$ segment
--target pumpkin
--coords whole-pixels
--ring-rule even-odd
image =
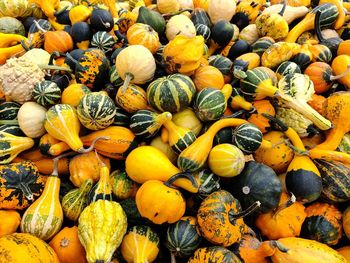
[[[86,153],[80,154],[72,158],[69,164],[69,168],[70,178],[71,182],[77,187],[81,186],[85,180],[90,179],[95,183],[99,180],[100,176],[100,169],[101,165],[97,158],[101,158],[102,162],[110,168],[110,162],[108,158],[105,158],[99,155],[98,156],[93,152]]]
[[[87,197],[89,193],[93,186],[93,181],[90,179],[86,179],[81,185],[79,188],[71,189],[68,193],[64,195],[61,202],[64,215],[68,219],[73,221],[77,221],[80,215],[83,210],[88,204],[88,202]]]
[[[114,121],[116,110],[115,105],[113,101],[109,96],[104,94],[100,92],[94,92],[87,94],[81,99],[77,108],[77,115],[81,124],[85,127],[91,130],[100,130],[106,128],[111,125]]]
[[[193,76],[193,81],[198,92],[199,91],[203,89],[209,87],[213,88],[220,89],[224,86],[224,78],[221,72],[217,68],[208,65],[208,66],[201,67],[196,70]]]
[[[45,134],[44,122],[45,118],[46,110],[43,106],[34,102],[25,102],[21,107],[17,114],[18,122],[19,126],[23,132],[27,136],[31,138],[36,138],[40,137]]]
[[[284,39],[288,35],[289,29],[287,21],[283,18],[283,12],[284,14],[286,8],[286,4],[285,3],[279,13],[268,13],[266,12],[259,15],[255,21],[256,26],[260,37],[268,36],[271,37],[276,40],[280,39]]]
[[[349,211],[350,213],[350,209],[348,206],[343,213],[342,218],[342,224],[344,231],[345,234],[348,239],[350,239],[350,216],[348,215],[350,215]]]
[[[92,36],[91,45],[92,47],[97,48],[101,50],[105,53],[106,53],[113,50],[113,46],[115,45],[116,41],[116,39],[110,34],[104,31],[98,31]]]
[[[158,34],[151,26],[146,24],[140,23],[136,23],[130,27],[127,32],[127,39],[129,44],[132,45],[142,45],[148,49],[153,54],[157,51],[161,44],[160,45]]]
[[[113,25],[114,23],[112,13],[107,10],[100,8],[95,8],[92,10],[89,20],[90,18],[90,24],[92,28],[96,31],[104,31],[109,32],[111,29],[112,31]]]
[[[213,147],[209,154],[208,159],[208,164],[210,169],[216,174],[223,177],[232,177],[236,176],[241,173],[243,169],[245,164],[245,160],[243,152],[237,147],[231,144],[225,143]]]
[[[177,113],[173,114],[172,120],[174,123],[175,124],[179,126],[191,129],[196,136],[199,134],[202,128],[202,124],[201,122],[195,114],[192,108],[187,107],[181,111]]]
[[[211,21],[214,24],[218,22],[218,21],[222,19],[229,22],[235,13],[236,7],[236,2],[233,0],[221,0],[219,1],[209,1],[208,7],[208,11],[207,11]]]
[[[308,47],[309,51],[312,53],[312,62],[323,62],[327,63],[331,62],[332,58],[332,53],[330,49],[326,46],[321,44],[318,44],[314,45],[309,45]]]
[[[110,261],[116,248],[120,246],[123,237],[127,229],[127,219],[124,211],[120,205],[117,202],[105,200],[98,200],[93,202],[84,209],[79,218],[78,231],[78,236],[81,243],[85,249],[87,261],[90,263],[102,261],[106,262]]]
[[[212,246],[214,247],[206,247],[198,249],[195,252],[188,262],[191,263],[208,263],[212,262],[231,263],[238,263],[242,261],[234,254],[234,253],[227,249],[222,247],[216,246]]]
[[[145,47],[141,45],[132,45],[123,49],[119,54],[116,59],[116,66],[119,76],[124,80],[124,84],[121,88],[124,94],[129,84],[129,83],[136,84],[143,84],[153,79],[156,67],[155,61],[151,52]]]
[[[72,50],[73,48],[73,40],[71,36],[68,32],[61,30],[57,30],[59,31],[47,31],[44,36],[44,49],[51,54],[55,51],[65,53]]]
[[[17,209],[21,210],[28,207],[35,199],[39,197],[42,192],[44,188],[44,178],[40,176],[37,167],[31,162],[25,162],[27,161],[5,165],[2,165],[0,171],[0,209]]]
[[[39,104],[45,107],[46,106],[57,104],[60,101],[61,97],[61,91],[57,84],[56,83],[52,81],[45,80],[41,82],[40,82],[35,85],[34,84],[34,88],[32,92],[33,99]]]
[[[15,233],[21,221],[21,217],[19,213],[15,210],[0,210],[0,215],[2,219],[2,222],[0,226],[0,238],[4,236],[9,235]]]
[[[235,129],[232,134],[232,140],[235,145],[241,150],[245,153],[251,153],[259,149],[261,145],[262,144],[263,136],[262,132],[260,131],[258,127],[253,124],[247,123],[245,123],[235,128]]]
[[[123,257],[128,263],[139,262],[153,262],[156,258],[159,252],[159,243],[160,241],[157,233],[147,226],[134,226],[128,230],[122,241],[121,246],[121,253]]]
[[[88,49],[93,33],[91,29],[89,23],[85,22],[80,21],[82,22],[77,22],[72,25],[71,27],[70,34],[72,38],[74,43],[79,49],[86,50]],[[77,15],[81,15],[83,14],[79,14]]]
[[[20,226],[21,232],[30,233],[44,240],[48,240],[58,233],[61,228],[63,221],[63,213],[61,204],[59,199],[60,185],[60,180],[58,177],[58,157],[53,160],[54,164],[54,169],[51,175],[47,179],[42,195],[32,204],[28,207],[23,215]]]
[[[301,237],[312,239],[325,244],[330,245],[336,245],[341,237],[342,233],[342,214],[335,206],[324,203],[316,202],[307,207],[305,211],[307,215],[301,229]]]
[[[157,0],[156,3],[157,3],[157,7],[158,11],[162,14],[173,13],[179,11],[180,5],[177,0]]]
[[[241,206],[238,200],[235,198],[228,192],[224,190],[219,190],[214,192],[205,198],[198,209],[197,218],[198,223],[201,235],[213,244],[220,245],[226,247],[231,245],[234,243],[239,242],[243,234],[247,232],[247,227],[242,218],[257,208],[260,204],[259,202],[255,203],[248,209],[242,212]]]
[[[198,35],[202,35],[203,37],[206,41],[210,38],[210,34],[211,34],[210,28],[205,25],[201,24],[197,24],[196,26],[195,24],[196,34]]]
[[[227,106],[227,102],[224,94],[220,90],[213,88],[204,88],[196,94],[193,107],[196,114],[199,119],[203,121],[211,121],[216,120],[223,116],[225,110]]]
[[[209,56],[213,55],[215,51],[219,48],[225,48],[222,52],[223,55],[224,51],[224,50],[229,49],[230,43],[231,42],[233,37],[234,37],[234,28],[232,24],[225,20],[220,20],[211,27],[211,35],[210,44],[207,56]],[[231,59],[230,52],[232,48],[233,44],[230,49],[227,56]]]
[[[137,190],[139,185],[129,178],[125,171],[115,170],[110,175],[110,186],[111,184],[113,194],[118,198],[116,199],[126,199],[136,195]]]
[[[127,90],[123,91],[122,88],[119,88],[116,95],[116,101],[118,105],[126,111],[130,113],[134,113],[139,110],[149,109],[148,105],[146,92],[139,86],[132,84],[130,84],[126,89]]]
[[[196,30],[194,25],[192,21],[186,16],[182,14],[178,14],[180,15],[176,15],[172,16],[166,24],[166,28],[165,32],[166,36],[169,41],[173,40],[176,36],[180,35],[184,36],[188,38],[192,38],[196,36]]]
[[[173,255],[184,258],[191,256],[198,247],[201,241],[201,238],[197,230],[198,226],[195,217],[182,217],[179,221],[174,224],[170,225],[167,229],[166,242],[166,246]]]
[[[175,73],[180,73],[185,75],[189,75],[193,74],[196,69],[200,67],[200,62],[204,52],[204,38],[201,36],[197,36],[190,38],[180,35],[173,39],[164,47],[163,56],[166,67],[166,71],[170,74]]]
[[[208,15],[206,11],[201,7],[197,7],[195,4],[195,8],[191,14],[191,19],[194,25],[204,25],[210,28],[212,24]]]
[[[196,92],[195,86],[191,79],[188,76],[180,74],[173,74],[168,76],[159,78],[150,83],[147,89],[147,99],[149,103],[153,108],[158,110],[162,112],[168,111],[172,113],[181,111],[181,110],[190,105],[193,99]]]
[[[47,262],[60,263],[58,257],[53,249],[46,243],[42,240],[30,234],[26,233],[14,233],[0,238],[0,249],[2,252],[0,256],[0,261],[5,262],[40,262],[44,257]]]
[[[79,240],[78,235],[78,228],[75,226],[71,227],[65,227],[58,233],[57,233],[49,243],[49,244],[56,253],[61,263],[68,263],[72,261],[79,263],[85,263],[87,262],[86,258],[86,254],[84,249]]]
[[[78,106],[80,101],[84,95],[85,95],[91,92],[89,88],[86,85],[82,84],[71,84],[62,92],[61,101],[62,104],[67,104],[71,106],[76,107]]]
[[[155,11],[150,9],[143,6],[142,5],[139,9],[138,16],[136,22],[146,24],[152,27],[158,34],[162,34],[164,32],[165,28],[165,24],[166,24],[165,20],[161,14]]]
[[[267,213],[261,214],[256,218],[255,225],[257,226],[264,236],[271,240],[275,240],[284,237],[292,237],[299,236],[301,231],[302,225],[306,217],[305,207],[300,203],[296,201],[294,196],[288,197],[287,193],[282,192],[278,207],[274,210]]]

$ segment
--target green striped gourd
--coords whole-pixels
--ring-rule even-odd
[[[228,58],[221,55],[212,55],[214,56],[210,56],[208,60],[209,61],[209,65],[216,67],[222,73],[225,78],[231,77],[232,73],[231,69],[232,67],[233,62]]]
[[[130,117],[127,113],[126,111],[125,111],[121,108],[117,106],[116,107],[116,114],[114,119],[113,126],[118,126],[129,127]]]
[[[88,179],[83,182],[83,184],[78,188],[70,190],[66,195],[65,194],[62,200],[62,205],[64,216],[69,219],[73,221],[77,221],[81,213],[88,203],[87,196],[93,185],[93,181],[92,179]]]
[[[54,169],[52,173],[48,178],[45,185],[42,195],[32,204],[28,207],[23,216],[21,222],[20,226],[21,232],[29,233],[43,240],[48,240],[54,236],[61,228],[63,221],[63,212],[61,204],[59,199],[60,185],[60,179],[58,176],[58,161],[57,157],[54,161]]]
[[[91,190],[88,195],[88,203],[96,202],[96,201],[101,199],[104,200],[112,201],[112,188],[110,182],[110,175],[108,167],[100,160],[97,154],[96,155],[98,159],[101,164],[100,173],[100,177],[99,181],[95,184]]]
[[[278,67],[276,71],[277,78],[280,79],[285,76],[289,74],[300,73],[301,73],[301,70],[297,63],[289,61],[284,61],[286,62],[282,62]]]
[[[198,197],[203,198],[204,198],[213,192],[219,190],[220,188],[220,180],[219,176],[218,176],[208,169],[203,169],[195,173],[194,176],[199,183],[200,186],[198,192]]]
[[[194,25],[202,24],[205,25],[210,28],[212,23],[207,13],[204,9],[200,8],[195,8],[195,9],[191,14],[191,19]]]
[[[6,132],[16,136],[22,136],[24,135],[18,124],[17,116],[20,106],[21,105],[15,102],[4,102],[0,104],[0,131]]]
[[[255,151],[259,148],[261,144],[263,139],[263,135],[259,128],[255,125],[250,123],[246,123],[237,127],[233,132],[233,143],[241,150],[246,153],[251,153]]]
[[[249,101],[265,99],[263,98],[267,97],[272,97],[277,94],[278,89],[274,86],[275,84],[271,78],[267,70],[264,69],[264,67],[259,67],[246,71],[246,78],[240,81],[240,90],[245,99]]]
[[[144,138],[149,138],[153,136],[162,126],[165,123],[172,118],[172,114],[169,112],[164,112],[160,114],[158,114],[155,112],[148,110],[139,110],[131,117],[130,122],[130,128],[136,136],[141,136]]]
[[[17,136],[24,136],[24,134],[18,125],[3,124],[5,125],[0,125],[0,131],[4,132]]]
[[[321,175],[323,188],[322,189],[322,197],[331,202],[345,202],[350,200],[350,168],[347,166],[339,162],[322,160],[320,159],[313,160]]]
[[[131,179],[126,173],[125,171],[118,170],[114,170],[110,175],[110,182],[112,189],[113,194],[119,199],[121,200],[126,199],[131,197],[136,193],[138,186],[138,184]]]
[[[115,116],[116,112],[116,108],[113,100],[107,95],[101,92],[91,92],[93,93],[86,94],[81,100],[77,108],[77,113],[79,120],[83,126],[89,129],[94,130],[99,130],[104,129],[111,125],[114,121]]]
[[[156,257],[158,256],[159,250],[159,246],[160,240],[158,234],[149,227],[142,225],[138,225],[130,228],[124,237],[121,246],[121,253],[123,257],[128,263],[145,262],[151,262],[155,261]]]
[[[110,78],[110,83],[115,87],[121,87],[119,86],[123,85],[124,80],[120,77],[117,70],[116,71],[116,67],[117,66],[113,65],[110,70],[109,72]]]
[[[256,42],[251,45],[252,51],[252,52],[256,53],[261,56],[271,45],[275,43],[274,39],[270,37],[264,36],[266,37],[259,38]]]
[[[204,88],[196,94],[193,107],[198,118],[203,121],[209,121],[216,120],[223,116],[227,106],[226,100],[224,94],[220,90],[212,88]]]
[[[180,153],[195,141],[196,137],[193,131],[188,128],[179,126],[170,120],[169,120],[164,123],[164,126],[168,132],[168,142],[170,146],[176,153]]]
[[[207,41],[210,37],[211,32],[209,27],[203,24],[197,24],[196,26],[195,24],[196,34],[198,35],[202,35],[205,40]]]
[[[174,224],[170,225],[167,230],[166,241],[166,246],[170,251],[174,255],[179,257],[184,258],[191,256],[198,247],[201,241],[201,237],[197,230],[197,223],[195,217],[184,217]]]
[[[36,84],[32,92],[33,99],[39,104],[43,106],[47,106],[56,104],[60,101],[61,95],[61,91],[57,84],[53,81],[43,80],[43,81]]]
[[[114,49],[113,48],[113,47],[116,42],[116,38],[115,40],[112,35],[111,36],[108,32],[102,31],[97,31],[93,36],[91,42],[91,46],[99,49],[106,53]]]
[[[192,101],[196,91],[195,86],[191,79],[187,76],[180,74],[173,74],[168,76],[162,77],[157,79],[150,84],[147,89],[147,99],[149,103],[153,108],[158,110],[162,112],[168,111],[172,113],[181,111],[184,108],[190,105]]]

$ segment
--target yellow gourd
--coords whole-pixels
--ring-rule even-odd
[[[0,229],[0,238],[6,235],[12,234],[12,233],[16,232],[17,229],[20,224],[21,221],[21,217],[19,213],[15,210],[0,210],[0,216],[1,220]]]

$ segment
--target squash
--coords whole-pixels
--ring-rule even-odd
[[[282,77],[283,77],[289,74],[300,73],[301,73],[301,70],[297,63],[289,61],[285,61],[280,64],[276,70],[276,74],[279,81]]]
[[[212,147],[213,141],[215,135],[220,129],[231,126],[237,126],[246,122],[245,120],[232,118],[230,119],[223,119],[216,122],[202,135],[196,139],[194,143],[193,143],[183,151],[180,153],[177,163],[179,168],[184,171],[198,171],[205,163],[208,157],[210,151]]]
[[[289,165],[293,158],[294,154],[293,150],[289,148],[286,142],[287,137],[281,132],[277,131],[271,131],[263,135],[263,139],[271,142],[273,146],[272,148],[260,148],[253,153],[254,159],[258,162],[266,165],[270,167],[277,173],[282,173],[286,171]]]
[[[220,90],[213,88],[208,87],[201,90],[195,96],[193,108],[197,116],[200,120],[205,122],[209,121],[213,121],[218,119],[223,116],[227,106],[227,102],[224,93]]]
[[[56,263],[60,263],[58,257],[53,249],[46,243],[42,240],[30,234],[26,233],[12,233],[14,234],[4,236],[0,238],[0,249],[2,252],[0,256],[0,261],[5,262],[11,262],[15,263],[24,262],[40,262],[44,257],[47,262]]]
[[[260,208],[257,210],[260,212],[265,213],[274,209],[277,208],[280,198],[282,191],[282,187],[280,182],[277,176],[273,170],[269,167],[263,164],[254,161],[250,161],[245,164],[243,171],[237,176],[233,178],[230,190],[240,201],[244,210],[253,204],[258,201],[261,203]],[[269,182],[269,187],[264,186],[264,182]]]
[[[156,53],[161,44],[159,41],[158,33],[150,26],[146,24],[140,23],[135,23],[128,29],[127,34],[127,39],[129,44],[132,45],[142,45],[152,52],[152,54]]]
[[[202,124],[201,122],[195,114],[192,108],[187,107],[181,111],[177,113],[173,114],[172,121],[177,125],[192,130],[195,135],[197,136],[200,132],[202,128]]]
[[[39,104],[45,107],[46,106],[57,104],[60,101],[61,97],[61,91],[57,84],[56,83],[52,81],[45,80],[43,81],[38,83],[34,85],[34,88],[32,92],[33,99]]]
[[[113,126],[120,126],[127,127],[129,126],[130,118],[130,117],[126,111],[125,111],[121,108],[117,106],[116,107],[116,113],[114,121]]]
[[[60,179],[58,176],[58,161],[59,157],[57,157],[53,159],[54,165],[54,169],[52,173],[48,178],[45,184],[45,187],[41,196],[32,204],[28,207],[23,215],[20,226],[21,232],[30,233],[44,240],[48,240],[58,233],[61,228],[63,221],[63,213],[61,204],[59,199],[60,185]]]
[[[69,165],[70,180],[76,187],[80,187],[87,179],[91,179],[95,184],[99,180],[100,176],[100,172],[101,164],[98,160],[98,158],[101,158],[103,163],[110,169],[110,163],[109,159],[101,156],[97,156],[94,152],[90,152],[86,153],[80,154],[71,159]]]
[[[243,152],[237,147],[231,144],[226,143],[220,144],[213,147],[210,152],[208,158],[208,164],[211,171],[220,176],[225,177],[232,177],[236,176],[241,173],[243,169],[245,164],[245,160]]]
[[[54,168],[53,162],[52,159],[48,158],[43,159],[39,160],[38,160],[34,162],[35,165],[40,173],[46,175],[50,175],[52,172]],[[69,172],[69,159],[67,158],[61,158],[58,163],[58,172],[61,174],[68,174]]]
[[[314,24],[315,14],[316,16],[317,11],[321,11],[320,21],[320,25],[322,28],[329,27],[335,22],[339,14],[339,13],[337,8],[338,7],[331,3],[326,3],[319,5],[314,8],[295,26],[293,28],[288,34],[288,35],[285,40],[286,42],[290,42],[291,43],[296,42],[297,39],[303,32],[314,29],[315,25]]]
[[[310,50],[309,51],[309,46],[306,44],[302,44],[299,51],[297,53],[293,58],[293,61],[297,64],[303,69],[307,66],[312,62],[312,54]]]
[[[157,233],[150,228],[151,227],[140,225],[142,226],[134,226],[128,230],[122,241],[121,246],[121,253],[123,257],[128,263],[139,262],[153,262],[156,258],[159,252],[159,243],[160,241]]]
[[[348,166],[340,162],[322,160],[320,159],[313,160],[319,171],[321,175],[322,181],[322,197],[326,200],[333,202],[344,202],[350,200],[350,194],[348,186],[350,182],[350,170]]]
[[[308,12],[309,11],[307,7],[305,6],[292,6],[288,0],[286,4],[285,10],[281,16],[285,19],[288,24],[290,24],[295,20],[299,18],[303,18]],[[272,3],[272,5],[268,7],[263,10],[262,14],[271,13],[280,13],[283,7],[283,4],[276,4]]]
[[[344,231],[345,234],[348,239],[350,239],[350,217],[349,215],[350,209],[348,206],[344,211],[342,217],[342,224]]]
[[[112,258],[112,256],[116,248],[120,246],[123,237],[127,229],[127,219],[124,211],[118,202],[103,200],[99,200],[92,203],[85,208],[79,217],[78,232],[78,236],[81,243],[85,249],[87,261],[90,263],[101,262],[109,262]]]
[[[57,30],[59,31],[47,31],[44,36],[44,49],[51,54],[55,51],[65,53],[72,50],[73,48],[73,40],[71,36],[68,32],[61,30]]]
[[[100,8],[94,8],[91,13],[90,18],[89,17],[91,27],[96,31],[103,31],[108,32],[112,30],[114,22],[113,19],[113,17],[110,11]]]
[[[232,134],[232,142],[241,150],[245,153],[247,154],[252,153],[260,148],[261,144],[262,146],[263,135],[259,128],[253,124],[247,123],[245,123],[235,128]]]
[[[224,78],[221,72],[216,68],[212,66],[208,65],[208,66],[201,67],[196,70],[193,76],[193,81],[197,90],[198,91],[199,91],[205,88],[212,87],[210,88],[222,89],[225,83],[224,82]]]
[[[252,102],[252,106],[256,109],[256,112],[253,112],[247,120],[251,123],[255,125],[260,129],[262,133],[266,133],[270,128],[270,124],[268,119],[261,115],[264,113],[268,114],[272,116],[275,116],[275,110],[273,106],[270,102],[269,100],[258,100]]]
[[[239,201],[228,192],[224,190],[220,190],[215,192],[214,192],[204,199],[198,210],[197,217],[200,232],[203,237],[213,244],[228,247],[234,243],[239,242],[243,234],[247,232],[248,228],[243,221],[243,217],[253,211],[260,206],[260,202],[255,203],[245,211],[242,211]]]
[[[235,13],[236,7],[236,2],[233,0],[220,0],[218,1],[209,1],[208,8],[208,14],[212,23],[215,24],[220,20],[222,19],[229,22]]]
[[[302,225],[307,215],[305,211],[305,207],[299,202],[296,202],[295,197],[293,194],[289,198],[287,193],[282,192],[278,207],[274,210],[267,213],[261,214],[256,218],[255,223],[264,236],[271,240],[275,240],[284,237],[292,237],[299,236],[301,231]]]
[[[156,67],[155,61],[151,53],[148,49],[141,45],[132,45],[123,49],[119,54],[116,59],[116,66],[119,76],[124,80],[124,84],[121,88],[124,94],[129,84],[129,83],[136,84],[143,84],[153,79]]]
[[[332,53],[330,49],[326,46],[321,44],[316,44],[318,45],[309,45],[309,50],[312,54],[312,62],[317,62],[317,61],[321,62],[330,63],[332,59]]]
[[[64,195],[61,202],[64,216],[70,220],[75,221],[77,221],[80,215],[83,210],[88,204],[87,196],[93,186],[93,181],[90,179],[86,179],[81,185],[79,188],[71,189],[68,193]]]
[[[295,263],[310,262],[308,263],[327,262],[342,263],[346,263],[347,261],[342,255],[335,250],[326,245],[313,240],[306,239],[294,237],[280,238],[278,242],[288,249],[288,253],[275,250],[275,252],[271,258],[273,263],[291,262]]]
[[[114,120],[116,113],[115,103],[109,96],[104,94],[100,92],[91,92],[93,93],[86,94],[80,101],[77,107],[77,115],[80,122],[83,126],[91,130],[101,130],[106,128],[112,124]]]
[[[91,39],[93,34],[92,30],[87,22],[76,22],[71,26],[70,33],[71,36],[75,45],[78,48],[83,50],[87,50],[90,44]]]
[[[165,29],[165,24],[166,24],[165,20],[161,14],[155,11],[150,9],[143,6],[142,5],[139,9],[138,16],[136,22],[146,24],[152,27],[158,34],[159,35],[163,33]]]
[[[256,24],[250,24],[241,30],[239,34],[239,39],[242,40],[246,41],[249,45],[251,45],[256,42],[259,38],[259,35],[258,30]]]
[[[122,88],[119,88],[116,95],[116,103],[123,109],[129,113],[134,113],[139,110],[142,110],[149,109],[146,92],[139,86],[132,84],[131,84],[125,89],[127,90],[123,91]]]
[[[211,247],[206,247],[197,249],[194,254],[189,260],[188,263],[208,263],[212,262],[231,263],[237,263],[242,262],[234,253],[227,249],[219,246],[215,246]]]
[[[185,212],[186,206],[185,200],[180,191],[171,187],[172,183],[179,178],[187,179],[195,187],[197,183],[193,177],[189,174],[179,174],[171,177],[165,182],[157,180],[149,180],[142,184],[138,190],[135,198],[136,204],[141,216],[147,218],[155,224],[171,223],[175,223],[183,216]]]
[[[122,200],[135,196],[138,188],[138,184],[131,180],[129,176],[127,175],[125,171],[115,170],[110,175],[110,184],[112,188],[112,191],[115,197]]]
[[[193,23],[190,18],[183,14],[179,14],[171,17],[166,24],[166,26],[165,33],[168,40],[169,41],[173,40],[176,36],[180,35],[184,36],[188,38],[192,38],[196,36],[196,29]]]
[[[198,228],[197,221],[195,217],[183,217],[174,224],[168,226],[166,234],[166,246],[173,255],[178,257],[185,258],[191,256],[198,247],[200,245],[201,239],[197,229]]]
[[[71,227],[65,227],[58,233],[52,239],[49,244],[56,253],[59,259],[60,263],[68,263],[72,261],[79,263],[85,263],[87,262],[86,258],[86,254],[84,249],[79,240],[78,235],[78,228],[75,226]]]
[[[201,59],[203,57],[204,49],[204,38],[201,36],[196,36],[192,38],[188,38],[185,36],[180,35],[171,40],[164,48],[163,57],[166,67],[167,74],[180,73],[185,75],[189,75],[193,74],[196,69],[199,68]]]
[[[208,58],[209,65],[214,67],[218,69],[222,74],[224,78],[224,82],[227,83],[231,80],[231,74],[232,61],[229,59],[221,55],[213,55]]]
[[[325,244],[330,245],[336,245],[341,237],[342,233],[342,214],[335,206],[324,203],[316,202],[307,207],[305,211],[307,215],[301,229],[301,237],[312,239]]]
[[[0,209],[17,209],[21,210],[28,207],[33,201],[39,197],[42,192],[44,188],[44,178],[40,175],[36,166],[31,162],[24,161],[24,162],[2,165],[0,171]]]
[[[105,53],[106,53],[113,50],[113,48],[116,42],[116,38],[110,34],[104,31],[98,31],[92,36],[91,45],[92,47],[100,49]]]
[[[341,77],[337,79],[339,83],[343,84],[347,89],[350,87],[349,75],[348,66],[350,63],[350,56],[346,55],[340,55],[336,57],[335,57],[332,63],[332,69],[335,75],[337,75],[341,76]]]
[[[36,48],[41,48],[44,44],[44,36],[46,31],[50,31],[52,28],[52,26],[48,20],[42,19],[40,19],[37,21],[34,20],[30,27],[28,31],[27,38],[26,40],[22,41],[21,42],[22,46],[29,49]]]
[[[74,107],[77,107],[82,97],[87,94],[91,92],[89,88],[83,84],[71,84],[62,92],[61,101],[62,104],[67,104]]]
[[[177,0],[157,0],[156,2],[158,11],[162,14],[173,13],[179,11],[180,7],[180,5]]]
[[[222,19],[216,23],[211,27],[211,31],[210,38],[211,36],[209,49],[207,53],[207,56],[212,56],[219,46],[220,48],[229,49],[230,43],[231,42],[234,35],[234,28],[232,24],[227,21]]]
[[[4,16],[15,17],[24,17],[30,15],[30,5],[28,1],[24,0],[9,0],[11,1],[2,2],[0,5],[0,17],[6,17]]]
[[[44,122],[45,118],[46,110],[43,106],[34,102],[25,102],[21,107],[17,114],[18,122],[19,126],[25,135],[31,138],[36,138],[40,137],[45,134]]]
[[[188,76],[180,74],[174,74],[159,78],[150,83],[147,88],[147,100],[152,107],[157,110],[164,112],[168,111],[172,113],[180,111],[191,104],[193,99],[196,92],[196,88],[194,83]]]
[[[0,238],[4,236],[9,235],[15,233],[21,221],[21,217],[19,213],[15,210],[0,210],[0,215],[2,219],[2,223],[0,227]]]
[[[165,123],[169,120],[170,120],[172,116],[170,112],[164,112],[160,114],[158,114],[155,112],[148,110],[140,110],[131,116],[130,123],[130,128],[133,133],[137,136],[141,136],[144,138],[150,138],[156,134],[162,126]]]
[[[201,24],[197,24],[199,25],[195,25],[196,33],[198,35],[202,35],[205,40],[207,41],[210,37],[211,33],[210,28],[205,25]]]
[[[154,137],[153,139],[150,143],[149,145],[154,147],[156,148],[165,154],[167,158],[172,162],[170,163],[176,164],[177,158],[178,156],[170,146],[167,141],[165,141],[163,140],[161,135]]]
[[[207,13],[203,8],[199,7],[195,7],[195,8],[191,14],[191,19],[194,25],[204,25],[210,28],[212,24],[209,17]]]
[[[258,67],[260,64],[260,56],[257,54],[251,52],[242,55],[238,57],[233,61],[232,66],[232,72],[234,76],[238,79],[241,79],[246,77],[245,71],[248,70]]]
[[[299,44],[286,42],[282,41],[284,42],[278,42],[271,45],[264,51],[261,58],[261,62],[262,66],[267,67],[272,69],[277,67],[282,63],[286,61],[288,61],[300,51],[301,46]]]

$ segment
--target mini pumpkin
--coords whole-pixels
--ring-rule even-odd
[[[142,45],[152,52],[152,54],[156,53],[156,52],[160,46],[161,45],[159,40],[158,33],[149,25],[141,23],[135,23],[135,24],[131,26],[127,32],[127,39],[129,44],[132,45]]]

